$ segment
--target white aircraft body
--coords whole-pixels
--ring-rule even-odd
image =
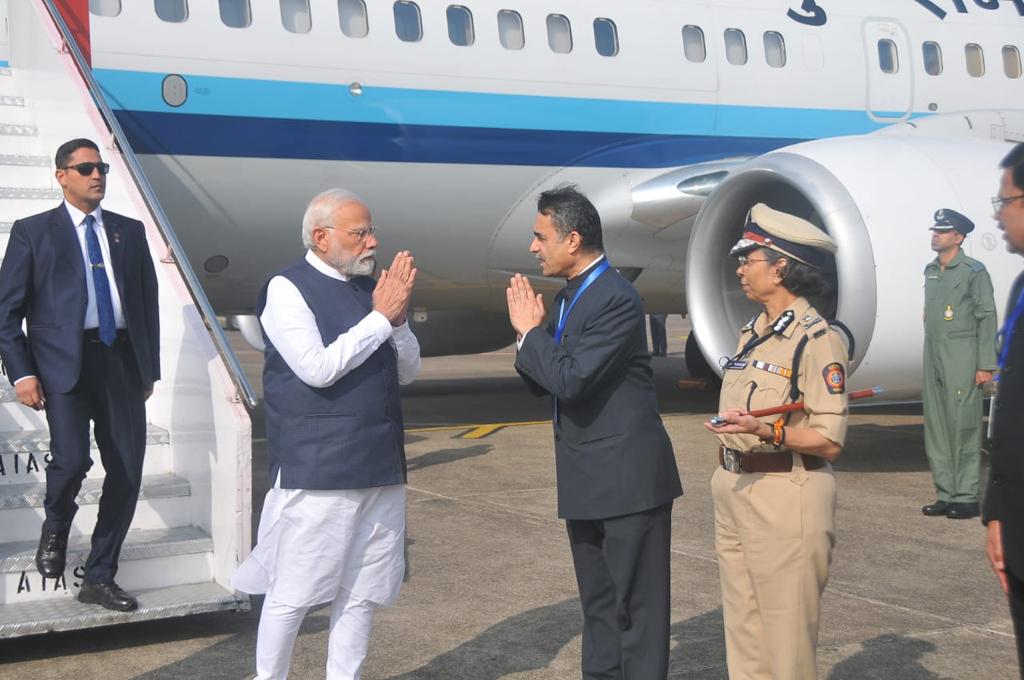
[[[512,340],[503,305],[508,274],[539,269],[528,251],[537,192],[561,182],[578,183],[600,210],[609,260],[633,280],[650,310],[690,314],[700,350],[712,363],[734,351],[739,329],[755,309],[741,294],[728,253],[750,206],[758,201],[803,215],[828,231],[840,245],[835,264],[836,293],[823,310],[848,324],[856,338],[853,386],[884,385],[893,400],[920,393],[924,265],[931,259],[928,228],[936,208],[958,209],[978,224],[965,249],[990,269],[1000,308],[1021,260],[1007,252],[990,210],[1002,156],[1024,136],[1024,0],[663,0],[457,1],[304,0],[90,0],[84,28],[79,36],[110,105],[114,110],[219,313],[251,314],[265,278],[300,255],[299,222],[308,199],[325,188],[343,185],[364,197],[380,230],[382,263],[397,249],[413,250],[420,271],[415,298],[415,327],[427,355],[491,350]],[[536,276],[542,290],[554,291],[561,283]]]

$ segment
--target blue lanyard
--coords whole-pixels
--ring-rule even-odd
[[[1009,350],[1011,337],[1013,334],[1018,321],[1024,313],[1024,291],[1022,291],[1011,314],[998,334],[1001,341],[1001,345],[998,360],[998,367],[1003,368],[1005,364]]]
[[[584,292],[598,277],[611,267],[610,266],[606,257],[597,265],[585,279],[575,294],[568,307],[565,307],[565,298],[561,300],[559,318],[554,337],[555,341],[560,344],[567,319],[573,308]]]

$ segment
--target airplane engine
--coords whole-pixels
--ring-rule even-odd
[[[431,310],[427,311],[421,310],[411,310],[409,316],[410,325],[418,340],[423,357],[470,354],[494,351],[515,342],[515,334],[510,325],[507,313],[499,313],[477,310]]]
[[[824,316],[843,321],[854,333],[855,344],[851,370],[851,388],[884,385],[887,401],[917,398],[921,388],[923,268],[932,258],[929,229],[936,209],[949,207],[970,217],[977,227],[964,244],[967,254],[985,263],[995,280],[1009,283],[1020,261],[1006,252],[988,203],[998,186],[998,163],[1010,147],[1006,142],[971,139],[945,139],[909,134],[880,134],[806,142],[761,156],[733,169],[701,207],[689,244],[686,269],[687,304],[697,342],[708,363],[721,375],[719,358],[735,354],[739,330],[758,309],[740,290],[735,262],[727,253],[739,237],[748,209],[758,201],[805,218],[832,235],[839,249],[825,272],[833,284],[831,294],[813,303]],[[1000,309],[1007,293],[998,282],[995,296]]]

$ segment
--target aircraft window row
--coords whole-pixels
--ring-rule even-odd
[[[941,46],[933,41],[927,41],[922,44],[922,54],[925,73],[932,76],[940,75],[945,71]],[[984,76],[986,69],[984,51],[981,45],[974,43],[967,43],[964,48],[966,70],[969,76],[977,78]],[[885,73],[896,73],[899,69],[897,46],[892,40],[883,39],[878,41],[879,68]],[[1004,76],[1011,79],[1021,78],[1022,72],[1020,52],[1015,45],[1003,45],[1001,52]]]

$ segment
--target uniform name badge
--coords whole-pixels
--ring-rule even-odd
[[[943,313],[943,317],[945,321],[950,321],[954,320],[954,313],[951,304],[947,304]]]
[[[743,370],[748,365],[748,361],[742,360],[733,359],[731,360],[727,360],[724,365],[724,370]]]

